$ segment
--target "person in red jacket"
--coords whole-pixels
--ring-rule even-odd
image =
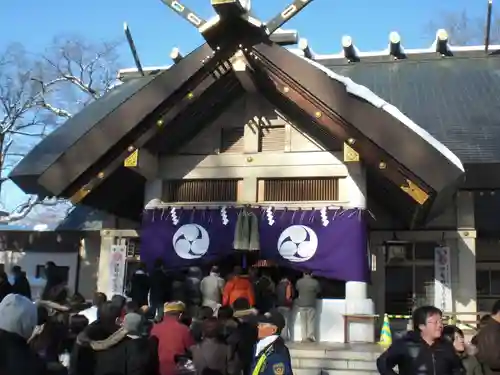
[[[252,283],[248,276],[248,275],[243,274],[241,267],[238,266],[234,268],[233,275],[230,279],[226,284],[223,291],[223,299],[222,304],[232,306],[235,300],[240,298],[244,298],[248,300],[249,304],[253,307],[255,304],[255,300]]]
[[[163,320],[152,328],[151,336],[158,338],[158,353],[160,365],[160,375],[176,375],[176,365],[175,358],[178,356],[186,355],[189,349],[196,344],[188,327],[180,321],[185,310],[185,303],[178,301],[176,302],[169,302],[164,305],[164,316]]]

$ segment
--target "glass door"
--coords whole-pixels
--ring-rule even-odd
[[[419,242],[417,243],[402,243],[397,245],[398,249],[389,249],[389,246],[386,247],[385,286],[385,309],[386,313],[396,315],[407,315],[411,313],[415,307],[425,305],[434,304],[434,249],[439,245],[433,242]]]

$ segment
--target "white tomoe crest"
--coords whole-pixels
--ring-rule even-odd
[[[318,246],[318,238],[314,230],[307,226],[303,225],[292,225],[284,230],[279,237],[277,245],[278,251],[283,258],[292,262],[303,262],[311,259],[316,253]]]
[[[200,225],[196,224],[184,224],[174,233],[172,241],[174,250],[180,258],[187,259],[196,259],[200,258],[206,254],[210,245],[210,238],[206,229]]]

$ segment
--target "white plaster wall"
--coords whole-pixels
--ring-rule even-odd
[[[36,274],[36,268],[40,265],[44,265],[49,261],[53,261],[56,265],[69,267],[68,288],[72,294],[74,292],[77,270],[77,265],[78,253],[65,253],[43,252],[27,252],[3,251],[0,254],[0,263],[4,264],[6,272],[9,272],[12,266],[17,265],[21,267],[26,273],[29,278],[34,278]]]
[[[99,230],[94,232],[88,232],[82,240],[80,250],[80,259],[79,280],[78,291],[88,300],[92,299],[94,294],[97,290],[99,261],[101,249],[101,239]]]

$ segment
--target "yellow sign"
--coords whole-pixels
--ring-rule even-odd
[[[128,168],[133,168],[138,166],[138,149],[137,149],[127,157],[124,161],[124,166]]]
[[[360,161],[360,157],[358,153],[350,146],[346,143],[344,143],[343,151],[344,153],[344,162],[358,162]]]
[[[406,184],[401,185],[400,188],[411,197],[418,203],[421,205],[425,204],[425,202],[429,199],[429,195],[427,193],[414,183],[408,179],[406,179]]]

